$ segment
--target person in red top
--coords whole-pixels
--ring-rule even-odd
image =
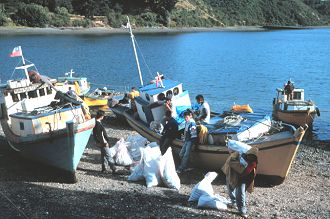
[[[256,175],[257,166],[258,162],[258,148],[251,147],[251,149],[241,155],[237,152],[232,153],[226,162],[222,169],[226,176],[227,186],[229,196],[231,200],[231,204],[228,205],[229,208],[233,208],[236,204],[240,214],[244,219],[248,217],[246,205],[246,191],[251,192],[253,191],[254,183],[254,179]],[[243,162],[241,159],[239,158],[243,158]]]

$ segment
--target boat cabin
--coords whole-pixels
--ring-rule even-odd
[[[31,112],[20,112],[10,115],[11,121],[11,129],[14,134],[22,137],[39,134],[46,133],[66,128],[66,122],[69,121],[79,122],[85,121],[84,115],[80,106],[73,106],[71,107],[66,107],[56,110],[50,107],[44,107],[37,109],[35,109]]]
[[[19,112],[27,112],[31,111],[36,108],[45,106],[50,104],[54,99],[56,92],[52,89],[51,84],[57,81],[53,79],[49,79],[49,84],[43,82],[39,80],[31,80],[32,78],[30,72],[33,72],[32,76],[37,73],[33,71],[28,71],[28,68],[34,67],[34,64],[33,64],[17,67],[14,69],[24,70],[26,73],[26,78],[14,80],[10,80],[5,84],[0,85],[0,103],[2,107],[6,107],[8,116],[9,115]]]
[[[191,108],[191,104],[188,91],[184,91],[183,88],[182,83],[167,79],[160,81],[163,83],[152,83],[145,86],[139,88],[140,96],[134,99],[137,107],[137,111],[140,119],[145,123],[149,124],[153,121],[160,121],[164,118],[165,112],[165,103],[166,97],[171,98],[173,114],[172,116],[175,117],[177,116],[177,111],[178,107],[182,107]]]
[[[75,91],[78,95],[84,95],[89,92],[90,88],[90,84],[88,82],[86,77],[74,77],[73,74],[75,73],[71,68],[71,71],[67,73],[66,72],[64,77],[58,77],[58,82],[56,85],[56,87],[64,93],[68,91],[68,87],[72,87],[70,88]]]
[[[290,101],[304,101],[304,89],[299,88],[295,88],[293,91],[292,100]],[[284,89],[279,88],[275,89],[277,90],[277,99],[281,100],[285,102],[289,100],[287,100],[287,95],[284,94]]]

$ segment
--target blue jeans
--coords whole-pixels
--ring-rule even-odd
[[[181,163],[178,169],[179,170],[181,171],[186,169],[188,165],[190,155],[192,148],[196,142],[196,139],[190,139],[185,141],[183,146],[179,154],[179,155],[181,159]]]
[[[101,147],[101,158],[102,166],[102,170],[106,170],[106,168],[109,164],[111,170],[114,170],[115,168],[115,164],[113,163],[115,163],[113,159],[110,155],[109,147],[107,146],[105,147]]]
[[[237,188],[232,188],[227,182],[227,187],[229,196],[232,203],[232,204],[236,204],[240,213],[246,214],[247,213],[246,204],[246,193],[245,189],[246,185],[245,183],[237,183],[239,184],[235,187]]]

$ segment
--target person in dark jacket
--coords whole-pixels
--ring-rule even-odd
[[[196,145],[197,143],[197,127],[191,111],[188,110],[184,112],[184,118],[186,122],[184,132],[184,144],[181,150],[179,155],[181,159],[181,161],[180,165],[177,170],[177,174],[188,170],[187,168],[190,155],[191,152]]]
[[[101,172],[106,172],[106,168],[108,165],[114,174],[116,171],[115,163],[112,156],[111,155],[108,140],[109,142],[109,138],[104,127],[101,122],[105,115],[105,112],[101,110],[100,109],[97,113],[96,118],[96,123],[94,128],[93,129],[93,136],[95,140],[97,145],[101,150],[101,156],[102,168]]]
[[[164,154],[174,139],[177,137],[178,133],[178,125],[176,121],[172,116],[172,115],[171,111],[165,111],[165,119],[166,123],[163,130],[161,139],[160,140],[160,148],[162,156]]]

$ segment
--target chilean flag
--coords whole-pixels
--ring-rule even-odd
[[[9,56],[11,57],[15,57],[22,56],[22,53],[21,46],[17,46],[19,47],[15,47],[12,52]]]

